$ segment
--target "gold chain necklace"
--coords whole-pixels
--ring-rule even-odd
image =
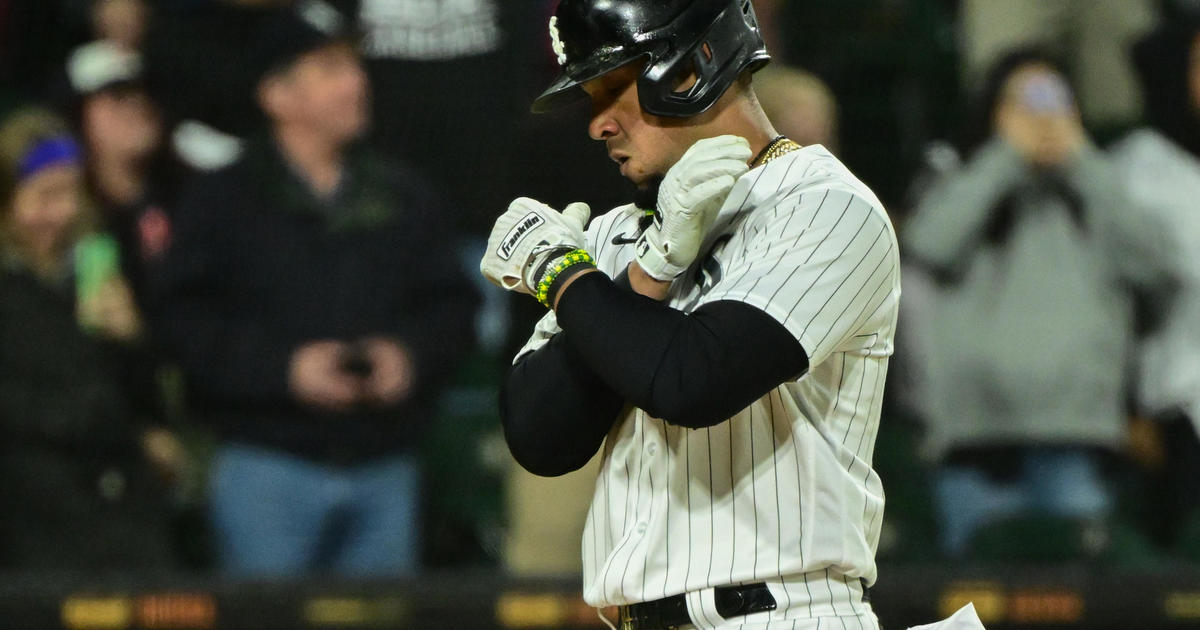
[[[780,135],[771,141],[755,159],[752,163],[752,167],[755,167],[766,164],[773,160],[802,148],[799,144],[789,139],[785,136]]]

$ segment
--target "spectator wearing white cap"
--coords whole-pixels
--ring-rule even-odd
[[[104,227],[119,240],[122,251],[122,270],[131,283],[142,307],[148,308],[144,287],[150,268],[166,248],[170,233],[169,210],[179,184],[186,172],[163,142],[163,126],[156,106],[143,86],[142,61],[140,55],[111,40],[99,40],[76,48],[65,63],[68,92],[65,104],[66,114],[82,144],[86,155],[86,177],[90,194],[97,205]]]

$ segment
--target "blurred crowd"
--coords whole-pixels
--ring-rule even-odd
[[[583,198],[597,208],[622,204],[633,191],[586,135],[584,108],[533,118],[527,105],[557,69],[545,30],[554,0],[0,0],[0,570],[217,570],[235,576],[410,575],[430,566],[494,564],[518,573],[572,573],[591,486],[588,470],[548,481],[518,471],[498,440],[493,387],[540,310],[487,286],[474,269],[492,219],[519,195],[560,205]],[[1200,1],[1173,0],[754,0],[775,60],[753,84],[775,126],[801,144],[823,144],[848,162],[888,203],[902,246],[904,299],[877,461],[890,500],[880,556],[901,559],[1200,561],[1200,175]]]

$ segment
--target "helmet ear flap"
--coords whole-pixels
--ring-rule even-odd
[[[711,49],[709,43],[705,42],[692,50],[688,58],[681,59],[663,78],[671,88],[670,93],[672,97],[691,101],[697,97],[715,71]]]
[[[724,92],[725,87],[720,76],[725,66],[708,38],[673,58],[649,64],[639,81],[639,95],[643,108],[650,113],[661,116],[678,117],[692,116],[705,110],[715,102]]]
[[[752,5],[744,0],[713,0],[725,6],[710,21],[685,24],[679,21],[674,26],[694,35],[689,39],[673,38],[675,46],[665,54],[653,55],[639,83],[639,95],[643,109],[654,115],[680,118],[698,115],[712,107],[745,70],[755,71],[769,60],[759,31]]]
[[[711,78],[715,75],[719,68],[714,57],[713,51],[708,41],[703,41],[700,45],[695,47],[692,52],[691,74],[690,78],[694,78],[688,91],[688,96],[694,97],[707,84],[711,82]]]
[[[534,112],[546,111],[565,101],[567,92],[589,80],[643,56],[649,59],[637,83],[641,107],[648,113],[663,117],[686,118],[708,111],[745,70],[756,70],[769,60],[750,0],[561,0],[551,24],[550,33],[564,73],[534,101]]]

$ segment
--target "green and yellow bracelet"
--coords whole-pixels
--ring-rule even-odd
[[[579,264],[595,265],[595,261],[587,251],[582,249],[575,249],[568,252],[544,272],[536,288],[536,297],[539,302],[548,308],[552,308],[552,298],[551,289],[556,279],[566,270]]]

